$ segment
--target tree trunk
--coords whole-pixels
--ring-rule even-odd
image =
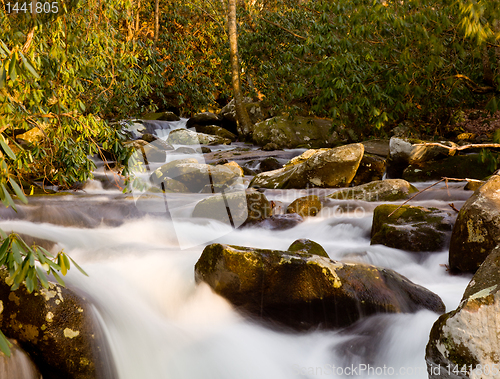
[[[239,62],[238,59],[237,36],[236,0],[229,0],[228,13],[228,25],[230,48],[231,72],[236,114],[237,122],[237,127],[239,135],[244,139],[248,139],[252,131],[252,124],[243,102],[243,97],[241,87]]]
[[[155,44],[157,43],[159,34],[159,0],[155,0],[155,10],[154,14],[155,18],[154,39]]]
[[[135,24],[135,32],[137,36],[138,36],[140,28],[140,14],[141,4],[141,0],[137,0],[137,10]]]

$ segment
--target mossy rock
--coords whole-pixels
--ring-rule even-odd
[[[219,244],[213,244],[206,247],[195,266],[195,278],[197,282],[206,282],[214,291],[227,299],[245,314],[251,315],[252,319],[302,330],[312,328],[335,328],[349,325],[364,317],[376,313],[414,312],[420,309],[428,309],[438,312],[444,312],[444,305],[439,297],[426,289],[413,283],[394,271],[363,264],[346,264],[313,254],[298,252],[270,250]]]
[[[211,135],[218,136],[232,141],[236,141],[237,137],[236,135],[225,129],[219,126],[215,125],[200,125],[196,126],[196,132]]]
[[[449,157],[438,161],[432,161],[426,162],[420,165],[411,165],[406,168],[403,173],[403,179],[413,182],[440,180],[442,177],[463,178],[477,179],[481,180],[490,175],[495,171],[487,167],[489,166],[480,162],[479,154],[471,154],[469,155],[462,155]]]
[[[309,148],[332,147],[336,141],[336,137],[329,132],[332,125],[331,120],[297,116],[293,118],[286,116],[278,116],[255,124],[252,138],[255,143],[260,146],[264,146],[271,143],[275,144],[279,148],[291,148],[302,147]]]
[[[449,259],[450,269],[456,272],[465,272],[474,273],[490,253],[500,242],[500,200],[498,197],[498,191],[500,191],[500,176],[494,174],[487,182],[477,189],[461,208],[454,226],[450,244]]]
[[[286,213],[296,213],[303,217],[316,216],[320,212],[322,208],[322,204],[318,196],[314,195],[302,197],[293,201],[286,209]]]
[[[179,121],[180,119],[181,118],[174,113],[169,111],[165,111],[167,112],[148,113],[141,116],[141,119],[146,120],[150,120],[169,121]]]
[[[110,353],[107,343],[91,304],[83,297],[57,284],[49,283],[49,288],[37,290],[30,294],[22,284],[19,289],[12,291],[5,281],[9,273],[3,268],[0,272],[0,302],[2,311],[0,315],[0,328],[7,337],[17,340],[19,344],[31,357],[44,377],[50,379],[68,378],[77,379],[100,379],[116,377],[114,367],[109,366],[111,361],[105,360]]]
[[[498,245],[488,256],[479,268],[468,285],[457,309],[443,315],[434,323],[426,349],[426,359],[430,379],[459,378],[467,378],[471,377],[462,373],[461,376],[450,375],[442,368],[449,367],[463,366],[482,367],[486,369],[478,377],[484,379],[493,379],[498,377],[498,373],[492,368],[500,366],[500,358],[498,354],[498,347],[500,343],[500,328],[497,321],[500,304],[500,249]],[[439,371],[438,366],[441,366],[441,375],[437,375]]]
[[[301,252],[305,252],[309,254],[312,254],[325,257],[325,258],[329,258],[328,254],[320,244],[311,240],[307,239],[298,239],[291,244],[287,250],[288,251],[297,253]]]
[[[254,177],[250,185],[265,188],[281,189],[314,187],[325,188],[329,188],[344,187],[349,185],[354,177],[358,168],[363,155],[363,144],[351,144],[339,147],[316,152],[310,156],[303,162],[286,167],[277,170],[261,173]]]
[[[384,204],[375,208],[371,233],[371,244],[381,244],[390,247],[415,252],[424,252],[439,251],[445,249],[448,244],[450,232],[452,228],[453,222],[451,214],[439,210],[435,208],[427,208],[407,205],[403,205],[398,210],[398,205]],[[392,212],[394,213],[389,217]]]
[[[203,133],[198,133],[185,129],[175,129],[168,134],[167,143],[171,144],[192,145],[215,145],[222,144],[226,145],[231,143],[230,139],[222,137],[216,135],[212,135]]]
[[[405,180],[399,179],[386,179],[344,189],[339,190],[327,196],[328,198],[340,200],[352,200],[375,201],[395,201],[408,198],[410,194],[418,192],[418,189]]]

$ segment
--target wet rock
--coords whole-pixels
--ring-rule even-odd
[[[382,180],[384,174],[386,170],[386,166],[387,164],[386,159],[376,155],[368,154],[365,152],[359,166],[355,176],[352,181],[350,185],[357,186],[363,184],[372,182],[378,180]]]
[[[314,195],[310,195],[312,196],[307,196],[299,198],[293,201],[286,209],[286,213],[290,214],[291,213],[295,213],[303,217],[312,216],[316,216],[320,212],[322,208],[322,204],[318,196]]]
[[[11,356],[7,358],[4,354],[0,354],[0,378],[11,379],[41,379],[41,375],[38,369],[27,353],[23,349],[18,346],[18,341],[10,339],[11,347],[10,346]]]
[[[475,272],[488,255],[500,242],[500,176],[494,175],[484,184],[465,202],[458,215],[453,231],[451,239],[449,255],[449,260],[450,270],[462,272]]]
[[[222,138],[228,139],[231,141],[235,141],[237,138],[237,136],[229,131],[219,126],[215,125],[205,125],[203,126],[197,126],[196,128],[196,132],[211,135],[218,136]]]
[[[188,120],[186,124],[186,128],[190,128],[195,127],[198,125],[220,125],[222,120],[222,117],[210,112],[204,112],[196,114]]]
[[[470,180],[467,180],[467,184],[465,185],[464,190],[471,191],[475,191],[486,182],[483,181],[481,180],[468,179]]]
[[[298,239],[291,244],[287,250],[287,251],[292,252],[305,252],[309,254],[312,254],[329,258],[327,253],[321,245],[311,240],[307,239]]]
[[[438,312],[444,312],[444,305],[438,296],[391,270],[363,264],[346,264],[320,256],[299,251],[295,252],[259,249],[219,244],[213,244],[206,247],[195,266],[195,277],[197,282],[203,281],[210,285],[214,291],[227,299],[243,312],[260,321],[270,322],[301,330],[318,327],[325,328],[334,328],[349,325],[361,318],[376,313],[412,312],[423,308]]]
[[[390,144],[389,140],[375,139],[373,140],[363,141],[362,144],[364,145],[365,153],[380,156],[385,158],[388,157],[390,150],[389,146]]]
[[[167,139],[167,143],[172,144],[191,145],[195,145],[199,144],[204,145],[231,144],[231,140],[226,138],[221,137],[202,133],[198,133],[185,129],[177,129],[170,132]]]
[[[282,148],[277,144],[273,142],[272,142],[265,144],[262,148],[262,150],[267,151],[282,150]]]
[[[496,247],[481,265],[468,285],[458,308],[441,316],[435,323],[432,328],[426,350],[426,361],[430,379],[441,379],[472,378],[491,379],[498,378],[498,369],[500,365],[500,358],[498,354],[500,347],[500,248]],[[449,375],[447,367],[462,369],[465,364],[467,372],[470,368],[476,369],[476,373],[468,373],[462,372],[457,375]]]
[[[284,189],[293,188],[319,187],[324,188],[331,188],[348,186],[352,180],[358,168],[363,155],[363,144],[352,144],[313,153],[305,162],[299,163],[280,169],[261,173],[254,177],[249,186],[255,185],[264,188]]]
[[[3,311],[0,316],[0,327],[5,335],[18,341],[19,345],[29,354],[42,374],[44,378],[51,379],[69,378],[76,379],[111,378],[115,377],[113,367],[109,367],[110,360],[107,344],[91,305],[85,298],[57,284],[50,283],[50,288],[37,291],[29,294],[23,285],[15,291],[11,291],[9,286],[4,282],[9,273],[3,268],[0,272],[0,302]]]
[[[384,180],[374,181],[373,182],[353,187],[351,187],[339,190],[327,196],[329,198],[343,200],[383,201],[395,201],[408,198],[410,194],[418,192],[418,189],[413,186],[408,182],[402,179],[388,179]]]
[[[197,203],[192,213],[192,217],[208,218],[220,221],[229,225],[236,227],[242,226],[259,222],[270,216],[272,212],[272,206],[263,193],[252,190],[247,190],[243,192],[220,194],[204,199]]]
[[[279,116],[257,123],[254,128],[253,141],[260,146],[264,146],[270,143],[274,143],[280,148],[290,148],[303,147],[307,148],[330,147],[337,141],[336,135],[330,133],[330,129],[332,125],[331,120],[297,116],[293,118],[285,116]]]
[[[386,246],[413,252],[424,252],[439,251],[445,249],[448,244],[450,231],[452,230],[453,220],[451,214],[434,208],[427,208],[415,206],[404,205],[396,211],[399,205],[386,204],[375,207],[371,234],[371,244],[381,244]],[[394,210],[395,212],[392,216],[388,217]]]
[[[182,146],[174,150],[174,153],[181,154],[195,154],[197,153],[195,149],[186,146]]]
[[[439,180],[443,177],[479,179],[482,180],[493,173],[495,170],[490,169],[487,164],[481,164],[479,154],[471,154],[469,155],[462,155],[449,157],[438,161],[434,161],[426,162],[421,165],[411,165],[406,168],[403,173],[403,179],[414,182],[422,181]]]
[[[152,173],[150,177],[150,181],[155,184],[159,184],[163,181],[168,178],[168,173],[176,167],[183,164],[188,163],[198,163],[197,159],[193,158],[187,158],[185,159],[181,159],[172,161],[163,165],[157,169]]]
[[[149,133],[146,133],[142,135],[141,139],[145,141],[150,143],[151,142],[155,141],[159,138]]]
[[[160,188],[163,192],[168,193],[189,193],[191,192],[188,187],[181,182],[174,179],[169,178],[165,178],[160,184]]]
[[[282,166],[278,160],[274,157],[267,157],[260,162],[260,166],[259,167],[261,172],[271,171],[273,170],[280,169]]]
[[[213,151],[209,148],[205,146],[202,146],[201,149],[201,153],[205,154],[210,153]]]

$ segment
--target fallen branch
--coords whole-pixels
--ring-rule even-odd
[[[391,216],[404,205],[406,204],[417,196],[423,192],[436,185],[444,181],[446,182],[446,185],[448,185],[448,181],[468,181],[472,180],[467,178],[465,179],[453,178],[443,177],[442,179],[423,189],[418,192],[412,196],[400,205],[392,212],[387,216],[389,217]]]
[[[500,144],[496,143],[480,144],[472,144],[460,146],[449,146],[439,143],[430,143],[427,142],[423,143],[415,144],[415,146],[436,146],[444,148],[450,150],[451,154],[449,155],[454,155],[454,152],[474,148],[500,148]]]
[[[467,76],[461,74],[457,74],[454,78],[460,79],[464,81],[466,86],[474,93],[481,94],[496,93],[497,91],[496,87],[490,86],[480,86]]]

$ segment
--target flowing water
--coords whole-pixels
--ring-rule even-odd
[[[355,202],[348,212],[345,201],[334,201],[318,215],[290,229],[281,231],[258,228],[233,229],[227,225],[207,220],[203,222],[189,218],[175,221],[165,215],[136,210],[134,199],[115,190],[104,190],[96,182],[81,193],[32,199],[29,205],[21,207],[19,215],[3,211],[0,228],[55,242],[54,251],[62,248],[88,272],[89,278],[72,269],[66,280],[70,288],[86,293],[94,305],[108,340],[119,379],[281,379],[329,377],[390,378],[427,378],[424,356],[430,328],[439,315],[425,310],[414,314],[386,314],[369,317],[346,329],[333,331],[315,330],[299,334],[272,330],[244,318],[236,312],[228,302],[212,292],[208,286],[194,282],[194,266],[206,244],[216,242],[263,248],[286,250],[293,241],[299,238],[309,238],[321,244],[332,259],[365,262],[393,269],[441,296],[448,310],[456,308],[470,277],[450,276],[446,270],[447,251],[428,254],[415,254],[378,245],[370,246],[370,233],[373,210],[379,203]],[[455,184],[452,188],[435,187],[416,198],[411,204],[450,209],[448,203],[453,202],[458,209],[470,194]],[[271,200],[287,202],[304,195],[307,191],[281,190],[268,190],[264,193]],[[190,235],[205,243],[181,250],[177,237],[178,232]],[[195,201],[197,195],[184,195]]]

